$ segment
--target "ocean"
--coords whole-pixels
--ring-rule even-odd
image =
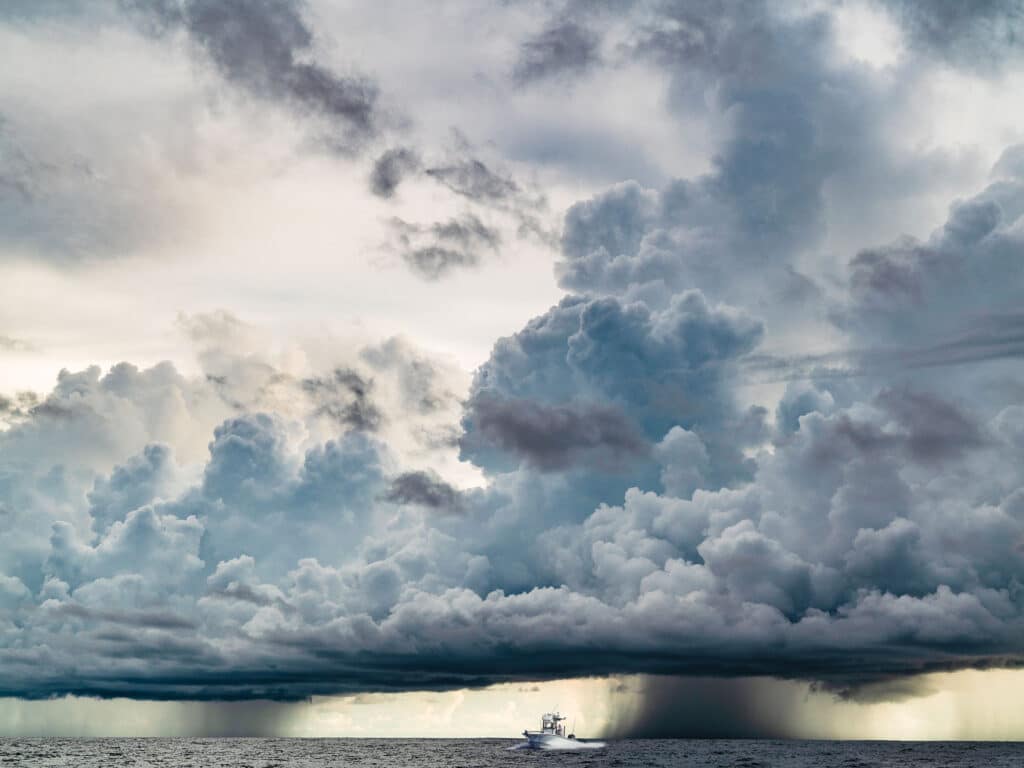
[[[57,738],[0,738],[0,766],[71,766],[75,768],[142,767],[205,768],[209,766],[236,768],[419,767],[442,766],[456,768],[522,766],[657,767],[702,766],[752,768],[759,766],[781,766],[799,768],[839,768],[925,766],[937,768],[1024,766],[1024,743],[964,742],[911,742],[727,740],[612,740],[604,749],[569,752],[548,752],[508,749],[517,742],[505,739],[386,739],[141,738],[91,739]]]

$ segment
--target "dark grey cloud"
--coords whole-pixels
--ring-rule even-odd
[[[379,197],[390,198],[394,195],[400,184],[405,177],[419,170],[422,162],[415,150],[405,147],[397,147],[384,152],[375,160],[370,177],[370,188],[372,193]]]
[[[132,627],[163,630],[196,630],[196,623],[190,620],[170,613],[158,611],[138,611],[134,612],[120,611],[109,611],[87,608],[72,602],[61,604],[57,609],[57,613],[97,622],[104,622]]]
[[[388,501],[400,504],[413,504],[444,512],[460,512],[464,506],[460,492],[443,480],[436,472],[419,470],[404,473],[393,478],[384,498]]]
[[[590,464],[607,471],[627,471],[634,458],[646,455],[651,449],[639,429],[620,410],[607,405],[591,403],[574,403],[548,405],[525,399],[503,399],[482,394],[473,402],[473,426],[476,439],[486,444],[515,455],[527,463],[542,470],[554,470],[580,463]]]
[[[481,225],[471,223],[479,220],[478,212],[484,212],[515,228],[515,233],[520,239],[531,238],[550,246],[555,244],[556,238],[546,216],[548,209],[546,197],[539,192],[535,184],[524,184],[516,180],[513,175],[490,160],[485,162],[470,141],[458,129],[452,129],[451,144],[439,157],[425,159],[423,151],[408,147],[399,147],[388,150],[378,157],[371,171],[370,184],[371,192],[382,198],[390,198],[405,179],[415,176],[431,180],[465,202],[468,207],[466,213],[460,216],[463,231],[468,228],[475,230],[477,235],[483,235]],[[470,265],[476,261],[472,254],[440,243],[434,243],[424,247],[410,262],[414,269],[421,264],[429,275],[450,263]],[[497,246],[497,231],[492,229],[492,235],[476,239]],[[424,231],[423,225],[414,225],[409,232]],[[449,231],[455,226],[456,218],[447,223]],[[438,222],[433,229],[438,230],[446,224]],[[448,240],[460,233],[448,233]]]
[[[330,418],[338,423],[358,430],[373,431],[380,427],[383,415],[372,400],[373,381],[363,378],[356,370],[338,368],[330,377],[315,377],[304,379],[301,383],[302,388],[318,401],[317,413]]]
[[[905,32],[912,44],[962,67],[970,69],[998,65],[1017,52],[1024,30],[1024,5],[1018,0],[977,0],[967,3],[944,0],[933,2],[918,0],[883,0],[882,6],[889,10]]]
[[[451,219],[445,222],[437,222],[430,227],[430,232],[439,240],[452,242],[465,246],[480,244],[487,245],[493,248],[500,244],[500,236],[497,231],[484,225],[476,216],[468,215],[460,219]]]
[[[513,72],[514,78],[520,85],[565,75],[579,75],[600,61],[599,49],[600,39],[594,31],[570,18],[552,20],[537,35],[521,44],[518,57]]]
[[[391,220],[391,225],[402,259],[413,272],[427,280],[435,280],[445,277],[457,268],[474,267],[481,262],[481,252],[496,252],[501,244],[501,236],[498,230],[487,225],[472,213],[466,213],[458,217],[424,226],[408,222],[396,217]]]
[[[476,157],[467,156],[446,164],[426,168],[424,173],[449,189],[456,194],[473,200],[492,204],[509,202],[520,193],[520,186],[511,178],[497,173]]]
[[[886,390],[879,394],[878,402],[903,429],[910,459],[927,462],[960,457],[965,452],[979,447],[984,440],[983,429],[978,423],[954,404],[927,393],[918,393],[901,390]]]
[[[125,7],[153,29],[184,29],[225,79],[256,97],[283,103],[290,107],[329,120],[336,133],[333,138],[336,145],[348,149],[355,148],[379,131],[381,119],[378,103],[378,87],[366,76],[337,74],[314,60],[314,33],[304,15],[304,4],[296,0],[123,0]]]
[[[479,258],[475,253],[446,247],[438,245],[428,245],[406,251],[402,256],[407,265],[415,272],[426,279],[435,280],[443,276],[456,267],[473,267],[479,263]]]

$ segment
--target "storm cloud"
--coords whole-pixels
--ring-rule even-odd
[[[224,311],[180,317],[194,363],[119,364],[62,370],[48,393],[0,396],[0,695],[40,699],[65,694],[160,699],[297,701],[319,694],[459,688],[578,675],[651,674],[638,718],[619,735],[785,735],[785,714],[764,706],[762,677],[808,681],[841,695],[903,696],[906,677],[934,671],[1019,665],[1024,657],[1024,462],[1022,291],[1024,188],[1020,146],[1006,148],[987,178],[945,199],[929,223],[899,236],[884,208],[938,195],[928,185],[957,164],[891,128],[917,118],[910,96],[936,57],[992,18],[1013,27],[1017,16],[986,3],[970,19],[925,5],[889,4],[884,12],[908,42],[904,60],[886,71],[842,52],[838,17],[829,9],[788,13],[762,3],[652,4],[621,18],[560,16],[513,42],[515,98],[587,97],[588,72],[651,77],[677,137],[699,120],[712,147],[692,175],[646,184],[627,178],[601,188],[558,187],[565,210],[558,238],[529,224],[549,206],[518,166],[461,144],[434,157],[410,142],[380,141],[381,106],[374,82],[325,64],[310,8],[281,0],[132,4],[162,36],[182,34],[221,82],[332,127],[345,150],[372,149],[377,159],[356,181],[373,206],[387,206],[391,252],[413,275],[417,318],[452,312],[470,330],[492,311],[487,295],[443,293],[460,269],[472,292],[511,242],[553,244],[555,277],[566,294],[523,305],[471,374],[405,336],[353,343],[332,338],[273,349],[268,333]],[[29,221],[25,201],[73,197],[92,165],[50,167],[20,129],[6,131],[0,195],[4,220]],[[696,693],[685,720],[653,718],[681,693]],[[490,73],[473,71],[474,82],[510,89],[506,57]],[[371,297],[375,306],[395,300],[390,282]],[[429,207],[432,194],[459,208]]]

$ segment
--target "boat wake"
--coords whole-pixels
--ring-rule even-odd
[[[596,741],[566,740],[568,744],[536,744],[526,741],[508,747],[508,751],[525,750],[561,751],[563,750],[572,751],[604,748],[607,744],[602,741]]]

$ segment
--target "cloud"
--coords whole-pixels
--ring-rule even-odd
[[[489,361],[478,370],[464,420],[463,456],[483,466],[502,466],[502,452],[518,453],[541,466],[566,465],[611,447],[610,456],[644,453],[643,444],[657,442],[672,426],[680,425],[706,437],[716,479],[744,471],[733,447],[727,447],[718,437],[723,424],[740,418],[723,383],[731,360],[751,350],[761,340],[762,326],[751,318],[727,308],[710,306],[698,291],[678,294],[664,310],[653,310],[642,302],[623,303],[611,297],[590,300],[580,297],[568,297],[515,335],[498,341]],[[544,444],[550,445],[551,455],[543,455]]]
[[[923,242],[908,237],[887,246],[865,249],[850,261],[852,304],[845,312],[836,312],[838,322],[851,324],[859,334],[872,340],[930,342],[933,348],[922,350],[923,356],[952,357],[958,354],[970,357],[972,347],[984,358],[987,349],[998,354],[1000,346],[1012,352],[1017,310],[1011,297],[1022,278],[1016,255],[1022,247],[1018,223],[1024,210],[1024,184],[1011,163],[1004,161],[1013,154],[1009,149],[994,171],[1002,175],[976,196],[952,204],[945,224]]]
[[[429,280],[436,280],[456,267],[471,267],[477,265],[478,261],[476,256],[468,252],[432,245],[412,250],[403,255],[404,260],[414,271]]]
[[[887,0],[881,4],[890,10],[912,44],[966,69],[1000,65],[1012,54],[1024,28],[1024,9],[1017,0],[984,0],[968,4],[919,2],[921,0]]]
[[[32,261],[78,267],[100,260],[200,251],[210,223],[210,200],[242,202],[236,183],[258,171],[250,159],[261,156],[260,169],[278,178],[283,167],[297,167],[296,148],[313,146],[348,156],[365,150],[392,127],[391,113],[381,107],[378,88],[371,78],[352,69],[328,67],[323,42],[303,0],[115,0],[101,3],[16,3],[6,8],[3,23],[8,72],[25,60],[48,62],[31,86],[13,77],[4,81],[0,100],[0,260]],[[73,86],[77,75],[103,84],[84,93]]]
[[[530,239],[551,247],[555,242],[546,196],[539,191],[535,182],[518,181],[502,162],[483,158],[481,153],[459,130],[452,128],[447,149],[433,154],[422,148],[403,146],[387,149],[374,161],[370,174],[370,192],[379,198],[393,201],[400,186],[407,183],[428,181],[443,188],[462,204],[463,212],[432,224],[413,223],[394,216],[390,222],[394,237],[403,247],[402,257],[413,271],[428,279],[437,279],[455,266],[471,267],[479,263],[479,249],[498,250],[510,229],[519,240]]]
[[[319,401],[317,413],[328,417],[340,423],[360,430],[373,431],[379,428],[383,417],[370,398],[373,382],[364,378],[355,370],[338,368],[328,377],[313,377],[302,380],[301,385],[304,390]]]
[[[941,153],[908,149],[898,133],[884,130],[887,116],[902,111],[909,85],[922,75],[910,64],[896,87],[882,87],[865,67],[836,59],[838,26],[830,13],[810,11],[784,14],[766,3],[685,3],[651,7],[629,26],[630,58],[651,63],[667,78],[668,107],[684,121],[706,116],[718,137],[704,173],[650,187],[626,179],[572,205],[566,215],[557,270],[560,284],[571,292],[636,297],[655,304],[682,290],[698,288],[711,299],[741,306],[760,317],[775,334],[788,334],[794,327],[823,329],[830,288],[844,268],[847,247],[862,247],[871,228],[904,226],[878,200],[904,205],[950,177],[954,159]],[[855,210],[862,225],[854,229],[844,224]]]
[[[451,687],[588,672],[635,671],[807,677],[853,686],[913,672],[980,663],[1014,653],[1021,620],[1006,589],[1018,572],[1016,546],[1024,537],[1016,493],[1022,479],[1007,446],[1017,439],[1012,413],[990,430],[966,412],[932,395],[891,390],[872,403],[804,413],[771,453],[759,454],[753,480],[730,489],[714,479],[716,455],[696,432],[674,426],[647,459],[662,469],[661,490],[628,490],[620,507],[602,505],[579,518],[532,529],[523,516],[535,491],[540,521],[553,511],[543,489],[576,477],[546,453],[509,471],[493,469],[493,487],[469,496],[425,469],[393,472],[387,450],[358,430],[314,444],[297,444],[285,419],[256,413],[228,417],[215,428],[198,480],[180,482],[166,450],[153,446],[96,479],[52,476],[28,496],[29,485],[1,487],[5,504],[27,498],[45,536],[29,547],[4,544],[19,589],[15,609],[32,654],[4,647],[3,691],[31,697],[60,692],[164,698],[297,698],[327,692]],[[758,328],[689,297],[664,314],[607,304],[593,316],[593,302],[572,300],[497,349],[489,370],[506,395],[521,400],[507,415],[567,413],[563,454],[576,460],[608,438],[613,452],[629,449],[583,401],[558,401],[541,367],[530,375],[514,374],[513,360],[573,364],[590,391],[612,398],[643,427],[647,402],[602,364],[593,368],[591,319],[607,330],[646,329],[657,366],[704,365],[751,343]],[[150,374],[121,371],[107,382],[95,375],[59,382],[69,394],[100,386],[130,400],[145,392]],[[4,462],[28,455],[8,452],[35,430],[60,435],[67,418],[40,411],[4,434]],[[996,461],[1001,485],[979,504],[966,478],[992,471]],[[75,668],[75,682],[38,675],[58,662]],[[369,354],[380,372],[388,370],[395,346]],[[33,477],[46,478],[53,457],[35,454]],[[536,663],[542,648],[560,650],[556,668]],[[934,499],[935,467],[941,477],[959,477]],[[666,354],[668,339],[686,340],[686,356]],[[509,537],[503,519],[531,544]],[[118,418],[115,408],[89,428]],[[86,506],[73,501],[90,485]],[[525,577],[525,589],[505,589]]]
[[[225,80],[256,97],[285,104],[289,107],[328,120],[334,132],[332,139],[337,146],[349,150],[357,148],[379,131],[381,118],[378,107],[378,89],[371,80],[363,76],[338,74],[311,59],[314,47],[313,31],[303,16],[303,6],[296,0],[186,0],[182,3],[159,0],[125,0],[124,6],[156,29],[183,29]]]
[[[491,203],[502,203],[515,197],[521,191],[517,183],[510,178],[498,174],[477,158],[467,157],[451,163],[426,168],[424,173],[457,194],[470,199]]]
[[[553,20],[534,37],[521,44],[518,58],[512,76],[520,85],[551,78],[555,78],[565,74],[575,75],[586,70],[599,61],[599,39],[592,31],[570,19]]]
[[[379,197],[390,198],[394,195],[403,179],[408,175],[419,170],[422,162],[415,150],[404,147],[397,147],[386,151],[375,160],[370,177],[370,188],[372,193]]]
[[[86,258],[129,252],[158,235],[170,234],[164,220],[177,218],[182,207],[169,188],[155,183],[154,163],[131,149],[115,159],[105,155],[102,139],[68,136],[67,127],[27,109],[7,115],[0,111],[0,241],[5,259],[27,250],[57,262],[72,262]],[[153,214],[160,208],[162,220]]]
[[[25,351],[31,351],[33,348],[31,344],[22,340],[8,336],[0,335],[0,351],[20,352]]]
[[[388,501],[400,504],[420,505],[431,509],[446,512],[459,512],[464,507],[460,492],[443,480],[436,472],[419,470],[404,473],[395,477],[392,481],[384,497]]]
[[[424,226],[411,223],[396,217],[391,220],[391,227],[401,251],[401,258],[414,273],[427,280],[439,280],[458,268],[474,267],[480,264],[480,251],[497,251],[503,241],[498,230],[487,225],[471,212],[457,217]]]
[[[1018,358],[1024,355],[1020,334],[1021,318],[1014,312],[990,314],[981,311],[960,319],[967,325],[945,338],[933,343],[919,346],[865,347],[819,354],[786,356],[754,354],[743,359],[743,368],[766,381],[791,381],[804,379],[850,378],[882,375],[937,367],[956,366]],[[840,311],[835,317],[844,326],[849,317]]]
[[[623,413],[608,406],[584,403],[550,406],[523,399],[502,399],[481,395],[474,401],[473,426],[481,441],[520,457],[528,463],[541,469],[557,469],[582,462],[609,469],[634,456],[643,456],[650,449],[637,429]]]
[[[463,207],[461,212],[429,223],[392,216],[388,222],[392,243],[384,246],[385,250],[396,251],[413,273],[429,281],[442,279],[457,270],[478,267],[485,253],[498,253],[510,236],[520,240],[531,239],[546,246],[553,245],[552,226],[545,220],[548,212],[546,198],[537,192],[535,185],[520,183],[504,169],[498,170],[483,159],[465,136],[453,128],[450,147],[436,157],[424,157],[427,153],[411,147],[398,147],[386,151],[377,158],[371,170],[370,185],[373,195],[392,201],[400,185],[414,180],[431,182],[444,188]]]
[[[879,395],[878,402],[905,431],[908,451],[912,458],[919,461],[937,461],[958,456],[963,452],[979,446],[983,440],[983,429],[953,404],[930,394],[886,390]]]
[[[149,503],[173,489],[174,474],[176,469],[171,450],[165,445],[153,443],[146,446],[142,453],[115,467],[110,476],[98,478],[92,490],[88,493],[89,511],[93,526],[97,533],[104,533],[115,523],[123,521],[128,513]]]

